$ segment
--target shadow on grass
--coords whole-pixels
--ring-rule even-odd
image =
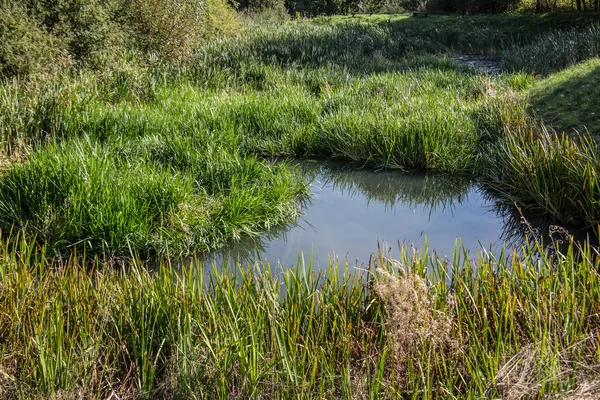
[[[525,45],[550,32],[562,29],[571,29],[587,26],[598,21],[599,13],[562,13],[558,14],[522,14],[465,16],[459,15],[435,15],[428,18],[412,18],[405,15],[340,17],[318,18],[309,23],[291,24],[273,34],[252,38],[247,44],[256,59],[263,62],[280,64],[317,67],[334,65],[358,72],[372,72],[382,68],[381,58],[398,62],[407,57],[460,53],[496,53],[509,46]],[[411,65],[387,64],[387,69],[403,69]]]
[[[547,125],[559,131],[563,131],[568,133],[589,131],[597,141],[600,137],[600,109],[599,105],[600,91],[598,84],[600,80],[600,58],[595,58],[571,68],[560,72],[545,79],[534,86],[530,93],[530,103],[532,111]]]

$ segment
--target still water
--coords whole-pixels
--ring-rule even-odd
[[[297,264],[299,255],[303,255],[306,264],[312,256],[313,269],[326,268],[329,258],[336,258],[341,262],[347,260],[351,266],[366,267],[372,254],[379,249],[397,251],[399,245],[407,245],[422,249],[426,246],[441,256],[450,256],[459,237],[464,246],[472,252],[484,248],[498,254],[504,244],[509,247],[521,241],[527,228],[522,224],[519,215],[502,207],[493,197],[471,181],[449,176],[431,176],[394,171],[375,171],[336,164],[309,162],[298,163],[299,172],[311,183],[312,198],[302,205],[303,216],[293,225],[278,229],[257,240],[241,242],[219,253],[217,260],[226,259],[240,261],[259,260],[288,267]]]

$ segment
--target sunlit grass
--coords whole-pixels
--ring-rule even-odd
[[[600,87],[596,84],[600,78],[600,59],[596,57],[573,67],[557,73],[537,82],[528,92],[530,99],[532,112],[545,122],[549,126],[560,132],[576,135],[575,131],[582,133],[588,132],[596,138],[600,138],[600,112],[597,99],[600,98]],[[600,50],[600,41],[598,49]]]
[[[537,395],[582,390],[598,392],[598,341],[595,333],[600,296],[597,256],[592,249],[568,247],[565,253],[544,253],[536,243],[522,249],[519,256],[508,251],[497,258],[487,253],[469,253],[457,244],[453,257],[441,259],[426,249],[416,253],[409,248],[400,249],[393,259],[379,255],[369,271],[359,275],[331,262],[325,272],[312,271],[309,263],[274,274],[268,266],[234,266],[218,269],[192,262],[178,269],[166,261],[151,273],[137,258],[122,264],[99,260],[83,265],[75,254],[58,262],[31,242],[13,236],[4,241],[0,255],[0,375],[0,395],[6,398],[50,398],[57,395],[104,399],[112,393],[120,397],[158,398],[163,397],[327,397],[430,398]]]
[[[25,163],[17,164],[5,171],[0,182],[0,225],[5,229],[24,229],[33,237],[51,246],[54,251],[63,252],[76,245],[85,245],[90,253],[125,254],[134,251],[143,257],[190,254],[221,247],[226,243],[245,236],[253,237],[272,227],[293,221],[299,212],[298,199],[307,195],[307,185],[283,165],[274,165],[249,157],[242,158],[234,152],[216,151],[180,137],[148,137],[141,142],[123,142],[117,146],[92,143],[90,139],[74,140],[51,146],[33,153]]]
[[[306,193],[306,187],[282,168],[273,168],[265,158],[280,157],[334,159],[366,167],[424,171],[480,178],[485,157],[495,158],[490,149],[508,133],[526,132],[531,121],[523,92],[532,86],[534,75],[529,73],[480,74],[451,58],[458,52],[493,52],[524,65],[534,74],[551,52],[531,60],[523,46],[542,46],[544,38],[562,38],[576,47],[591,47],[588,36],[568,33],[565,28],[589,28],[594,16],[574,15],[435,17],[417,20],[403,15],[380,21],[380,16],[292,22],[281,25],[251,25],[241,37],[213,41],[201,46],[191,61],[167,64],[156,61],[143,66],[130,59],[105,71],[70,70],[48,82],[3,82],[0,88],[1,111],[0,128],[3,153],[0,162],[3,188],[0,222],[3,229],[22,228],[61,251],[76,243],[86,242],[99,252],[109,249],[125,253],[129,242],[143,254],[190,253],[220,246],[248,235],[254,236],[271,227],[293,221],[298,212],[293,199]],[[179,189],[172,188],[174,201],[152,203],[142,213],[139,202],[146,199],[129,190],[139,182],[167,181],[169,176]],[[99,201],[76,164],[91,165],[102,156],[107,160],[102,179],[106,201]],[[48,181],[42,174],[58,177],[57,191],[41,184]],[[117,206],[102,206],[126,197],[123,214]],[[523,193],[524,205],[535,208],[529,193]],[[63,167],[70,172],[61,179],[52,171]],[[159,194],[140,182],[138,192]],[[72,213],[88,216],[88,222],[67,216]],[[568,105],[560,115],[576,115]],[[107,156],[92,155],[91,148],[100,149]],[[155,183],[161,192],[171,185]],[[16,188],[27,188],[22,196]]]

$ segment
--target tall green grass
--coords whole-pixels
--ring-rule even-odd
[[[110,72],[105,78],[84,74],[32,89],[23,102],[18,84],[4,85],[3,142],[6,156],[14,160],[2,173],[0,181],[0,227],[5,230],[22,229],[61,252],[78,243],[86,243],[89,251],[127,253],[130,246],[141,255],[187,254],[209,250],[294,220],[299,212],[295,199],[307,193],[306,185],[282,166],[273,167],[262,157],[305,157],[328,158],[369,166],[468,175],[487,145],[511,126],[525,123],[525,104],[512,95],[515,79],[480,77],[466,71],[420,69],[356,77],[341,69],[320,77],[322,70],[290,70],[264,66],[260,85],[249,87],[200,88],[190,83],[173,86],[159,79],[159,73]]]
[[[562,31],[550,32],[532,43],[524,46],[515,46],[503,52],[503,63],[506,68],[547,75],[550,73],[559,71],[583,61],[600,55],[600,25],[592,25],[587,28]]]
[[[554,28],[564,28],[566,21],[554,15],[544,18],[507,17],[436,17],[423,22],[401,17],[378,23],[314,21],[249,27],[244,37],[211,41],[198,50],[193,61],[165,63],[155,60],[141,66],[133,59],[102,72],[72,70],[49,82],[4,81],[0,87],[0,126],[2,149],[0,185],[6,189],[0,199],[1,227],[24,229],[61,251],[76,243],[86,243],[101,252],[108,248],[125,254],[128,241],[142,254],[166,253],[167,247],[180,254],[207,250],[292,220],[298,214],[292,197],[307,193],[289,173],[270,166],[261,158],[280,157],[333,159],[368,167],[413,170],[477,177],[490,148],[509,132],[523,132],[529,124],[526,101],[517,93],[531,85],[532,75],[520,73],[481,75],[445,56],[458,52],[500,51],[510,46],[531,45]],[[171,175],[174,185],[155,183],[172,201],[148,203],[146,212],[140,209],[144,196],[135,193],[154,193],[149,181],[166,182]],[[99,187],[106,187],[105,195],[94,194],[78,164],[106,172],[96,174]],[[573,19],[573,26],[589,26],[589,18]],[[52,176],[62,183],[52,186],[44,176]],[[106,155],[98,156],[93,148],[101,149]],[[88,216],[88,222],[70,215]],[[105,220],[115,218],[115,227]],[[119,206],[131,211],[119,213]],[[28,188],[22,195],[17,188]]]
[[[373,16],[370,20],[366,15],[355,18],[343,17],[321,18],[284,24],[277,26],[266,24],[250,26],[241,38],[233,38],[210,44],[199,49],[198,58],[185,70],[192,76],[204,76],[206,71],[213,71],[218,66],[226,66],[231,72],[239,70],[239,66],[251,61],[272,65],[311,67],[343,67],[358,73],[369,73],[389,69],[395,70],[402,69],[403,62],[408,59],[429,54],[436,55],[462,53],[499,53],[514,46],[525,46],[553,32],[587,27],[597,22],[598,14],[565,14],[532,15],[518,14],[496,16],[490,15],[469,16],[441,15],[421,20],[402,15]]]
[[[539,253],[535,243],[521,250],[521,257],[508,251],[497,258],[487,253],[470,254],[458,245],[451,259],[441,259],[426,250],[401,249],[394,260],[379,255],[370,270],[359,275],[333,263],[326,271],[312,271],[310,265],[301,263],[275,277],[268,266],[234,266],[221,270],[193,263],[178,270],[167,262],[151,273],[136,259],[120,265],[99,260],[83,265],[76,253],[60,262],[30,242],[15,236],[4,240],[0,256],[0,394],[5,398],[105,397],[166,398],[214,397],[219,398],[277,397],[396,398],[467,398],[551,395],[555,393],[598,393],[598,344],[596,333],[600,288],[597,257],[589,246],[577,251],[572,244],[565,253]]]
[[[283,70],[277,67],[264,67],[260,88],[234,86],[217,90],[206,90],[189,84],[174,86],[156,84],[155,78],[147,77],[149,83],[141,86],[153,86],[152,97],[142,101],[136,96],[114,101],[112,84],[89,77],[43,89],[39,98],[28,104],[19,105],[15,87],[10,85],[5,88],[7,106],[3,141],[8,149],[14,141],[24,142],[34,148],[44,143],[41,139],[56,140],[84,135],[103,142],[121,141],[171,132],[173,136],[191,137],[203,143],[207,140],[239,150],[244,154],[314,156],[337,158],[391,168],[428,169],[441,172],[464,173],[469,169],[472,159],[480,150],[480,144],[501,134],[508,127],[525,123],[525,104],[513,95],[513,87],[520,85],[518,77],[479,77],[467,71],[439,70],[428,68],[366,76],[355,76],[343,70],[326,73],[322,70]]]
[[[554,220],[566,224],[571,224],[595,229],[600,221],[598,212],[600,160],[597,145],[591,137],[586,135],[572,138],[564,134],[559,135],[543,129],[538,132],[507,135],[492,148],[488,160],[481,169],[482,179],[491,188],[511,200],[524,209],[548,215]]]
[[[24,229],[43,243],[48,243],[54,251],[63,252],[74,246],[84,246],[89,253],[128,254],[133,251],[144,257],[186,254],[213,249],[244,236],[256,236],[272,227],[293,221],[299,212],[297,200],[306,194],[306,186],[283,165],[276,166],[251,158],[242,158],[237,154],[197,147],[190,141],[153,137],[141,143],[127,142],[117,148],[85,140],[74,140],[51,146],[36,152],[24,163],[15,165],[3,173],[0,183],[0,227],[5,230]]]

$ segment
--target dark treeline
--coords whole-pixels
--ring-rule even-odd
[[[514,0],[433,0],[428,2],[428,9],[435,11],[472,13],[493,13],[522,10],[525,11],[548,12],[555,11],[599,11],[600,0],[536,0],[532,1]]]
[[[309,17],[323,15],[387,12],[412,11],[449,12],[470,14],[483,13],[500,13],[514,11],[529,11],[542,12],[565,11],[600,11],[600,0],[240,0],[234,4],[240,11],[262,11],[285,8],[291,15]]]
[[[0,0],[0,77],[25,76],[56,71],[74,65],[101,69],[126,59],[135,61],[153,59],[176,61],[189,58],[204,39],[238,32],[240,26],[237,12],[279,20],[295,17],[312,17],[321,15],[417,11],[443,12],[469,14],[526,11],[597,11],[600,0],[238,0]]]

